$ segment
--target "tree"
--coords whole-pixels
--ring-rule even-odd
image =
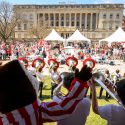
[[[37,39],[43,39],[44,38],[50,33],[51,29],[49,25],[49,22],[44,20],[42,17],[39,21],[38,25],[37,26],[33,26],[28,29],[29,30],[29,34],[36,36]]]
[[[18,17],[13,11],[13,7],[10,3],[5,1],[1,1],[0,4],[0,36],[2,40],[6,43],[6,41],[10,38],[11,38],[14,33],[14,30],[16,26],[18,21]]]

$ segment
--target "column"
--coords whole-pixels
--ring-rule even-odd
[[[85,29],[87,29],[87,13],[85,13]]]
[[[36,24],[38,27],[39,23],[39,13],[37,13],[37,24]]]
[[[53,13],[53,24],[55,28],[55,13]]]
[[[66,13],[64,13],[64,28],[66,25]]]
[[[71,27],[71,13],[69,13],[69,27]]]
[[[80,13],[80,30],[82,26],[82,13]]]
[[[75,13],[75,17],[74,24],[75,28],[76,26],[77,18],[76,20],[77,13]]]
[[[96,13],[96,30],[98,27],[98,13]]]
[[[50,13],[48,13],[48,26],[50,27],[51,26],[50,23],[51,22],[50,19]]]
[[[90,29],[92,29],[92,25],[93,13],[91,13],[90,16],[91,20],[90,18]]]
[[[61,23],[60,12],[59,14],[59,27],[61,26],[60,23]]]

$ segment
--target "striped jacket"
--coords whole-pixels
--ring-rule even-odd
[[[5,114],[0,114],[0,125],[41,125],[45,122],[49,122],[56,121],[67,118],[74,110],[76,106],[79,102],[84,96],[88,87],[88,85],[77,79],[74,79],[72,82],[69,93],[66,95],[60,103],[56,102],[44,102],[40,103],[37,99],[34,103],[24,107],[10,112]]]

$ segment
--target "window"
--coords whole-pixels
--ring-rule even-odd
[[[71,26],[74,26],[74,22],[73,23],[72,21]]]
[[[118,26],[115,27],[117,31],[118,27]]]
[[[103,14],[103,19],[106,19],[106,14]]]
[[[24,24],[24,30],[27,30],[27,24]]]
[[[113,14],[110,14],[110,19],[114,18],[113,17]]]
[[[59,26],[59,22],[56,22],[56,26]]]
[[[118,18],[120,17],[118,13],[116,16],[116,19],[120,19]]]
[[[79,26],[79,22],[77,22],[77,26]]]
[[[64,22],[61,22],[61,26],[64,26]]]
[[[21,30],[21,24],[18,24],[18,30]]]
[[[61,17],[61,20],[64,20],[64,17]]]

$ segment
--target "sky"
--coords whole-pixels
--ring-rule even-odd
[[[66,2],[64,3],[69,4],[70,2],[74,2],[76,4],[94,4],[109,3],[120,3],[125,4],[125,0],[3,0],[13,4],[59,4],[59,2]],[[0,0],[0,1],[4,1],[2,0]]]

